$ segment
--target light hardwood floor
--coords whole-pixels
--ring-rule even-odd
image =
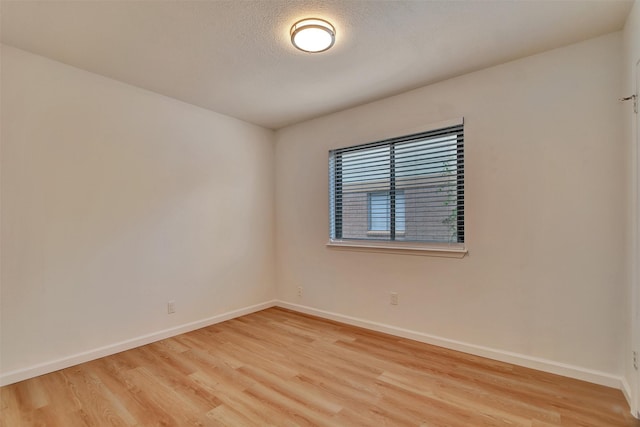
[[[263,311],[2,388],[0,425],[5,427],[28,426],[74,427],[80,426],[393,426],[640,426],[629,414],[629,408],[619,390],[528,369],[275,308]]]

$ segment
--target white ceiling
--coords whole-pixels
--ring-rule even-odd
[[[1,0],[1,42],[96,73],[250,122],[274,129],[300,121],[385,97],[451,77],[621,29],[633,0],[374,1],[349,0],[113,1],[15,1]],[[335,47],[325,53],[308,54],[295,50],[289,40],[289,26],[302,17],[320,17],[333,22],[337,32]]]

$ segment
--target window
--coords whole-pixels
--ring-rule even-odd
[[[383,192],[372,192],[368,194],[368,232],[390,232],[390,219],[391,195],[389,191]],[[404,191],[400,190],[396,192],[396,213],[395,217],[396,225],[396,232],[404,232],[405,228],[405,212]]]
[[[464,149],[463,123],[453,126],[361,145],[331,150],[329,154],[330,200],[330,237],[332,242],[379,240],[397,242],[464,244]]]

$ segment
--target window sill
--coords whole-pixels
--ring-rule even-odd
[[[399,254],[427,256],[455,258],[462,258],[469,252],[463,245],[413,244],[393,242],[344,241],[332,240],[325,245],[331,249],[367,252],[377,252]]]

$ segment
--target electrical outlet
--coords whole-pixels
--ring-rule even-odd
[[[302,297],[303,295],[303,289],[300,285],[297,289],[297,293],[298,297]]]
[[[398,305],[398,293],[396,292],[390,292],[390,304],[393,305]]]
[[[168,314],[171,314],[175,313],[175,301],[169,301],[167,305],[167,308]]]
[[[635,370],[638,370],[638,353],[637,351],[633,351],[633,366]]]

